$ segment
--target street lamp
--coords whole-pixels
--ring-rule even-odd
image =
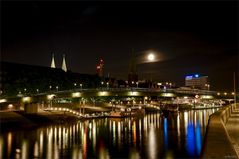
[[[104,82],[102,80],[101,85],[102,90],[103,88],[103,86]]]
[[[81,89],[82,91],[82,84],[80,84]]]
[[[208,91],[209,91],[210,85],[209,84],[205,84],[205,88],[206,86]]]
[[[39,89],[36,89],[38,95],[39,92]]]
[[[138,82],[136,82],[137,87],[138,89]]]
[[[58,88],[60,87],[56,86],[56,89],[58,93]]]
[[[107,90],[109,87],[109,82],[107,82]]]

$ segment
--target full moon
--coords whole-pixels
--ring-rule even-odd
[[[148,58],[149,61],[154,61],[155,57],[154,54],[150,53],[147,58]]]

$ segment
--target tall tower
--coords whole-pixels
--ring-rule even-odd
[[[63,58],[62,67],[62,71],[63,69],[66,73],[67,71],[66,62],[65,58],[65,54],[63,54]]]
[[[52,54],[52,55],[51,68],[56,68],[55,65],[54,54]]]
[[[132,82],[134,83],[138,81],[137,66],[136,62],[136,58],[133,48],[132,50],[132,54],[129,66],[128,81],[131,86]]]
[[[99,76],[99,77],[103,77],[103,69],[104,63],[103,59],[100,59],[100,61],[97,65],[96,67],[97,73]]]

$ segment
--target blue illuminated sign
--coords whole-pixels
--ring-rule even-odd
[[[186,76],[187,81],[188,80],[190,80],[194,77],[190,75],[191,76]]]
[[[193,75],[188,75],[184,78],[186,78],[186,80],[190,80],[194,78],[199,78],[199,74],[195,74]]]
[[[200,76],[197,74],[195,74],[195,77],[198,78]]]

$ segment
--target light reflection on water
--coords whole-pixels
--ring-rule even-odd
[[[206,127],[209,117],[215,110],[210,109],[204,110],[191,111],[169,114],[166,116],[158,113],[148,114],[143,118],[139,119],[128,118],[120,119],[111,119],[107,118],[103,119],[96,119],[84,121],[80,121],[77,123],[71,123],[63,125],[52,125],[34,129],[9,131],[1,133],[0,138],[0,158],[19,158],[23,159],[28,158],[45,158],[49,159],[56,158],[69,158],[76,159],[80,158],[84,159],[89,158],[100,158],[104,159],[111,158],[130,158],[134,159],[141,158],[147,158],[151,159],[162,158],[186,158],[198,157],[201,153],[203,137],[206,130]]]

